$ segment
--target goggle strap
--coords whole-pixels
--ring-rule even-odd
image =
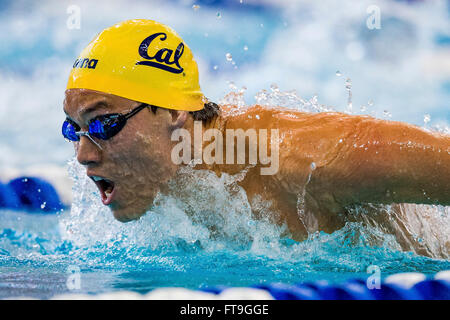
[[[125,115],[125,119],[128,119],[143,109],[144,108],[149,107],[151,106],[145,103],[143,103],[134,109],[129,113]]]

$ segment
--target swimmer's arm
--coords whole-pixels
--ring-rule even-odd
[[[336,201],[343,205],[358,203],[410,203],[450,205],[450,136],[433,132],[429,132],[416,126],[400,122],[378,120],[370,117],[360,117],[354,116],[354,132],[348,132],[344,143],[330,163],[324,166],[322,172],[322,185],[328,185]]]

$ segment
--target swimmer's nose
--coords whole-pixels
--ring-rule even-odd
[[[101,151],[99,147],[92,141],[91,141],[90,137],[85,136],[81,136],[80,141],[76,143],[75,148],[78,162],[82,165],[86,166],[98,164],[101,159]]]

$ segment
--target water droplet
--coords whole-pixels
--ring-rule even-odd
[[[240,0],[241,5],[243,2],[243,0]]]
[[[258,115],[255,116],[256,119],[260,119],[260,116]]]
[[[191,7],[195,10],[193,11],[197,11],[200,7],[200,5],[194,5]]]
[[[264,24],[261,23],[260,26],[262,28],[264,28]]]
[[[362,112],[366,111],[366,106],[362,105],[360,109]]]
[[[37,192],[40,193],[41,191],[41,189],[38,189]]]
[[[352,105],[352,90],[351,92],[352,85],[350,77],[345,80],[345,87],[348,92],[347,109],[348,112],[351,113],[352,113],[353,106]]]
[[[426,126],[429,121],[430,123],[431,118],[432,117],[428,114],[425,114],[424,117],[424,123]]]
[[[46,202],[43,202],[40,207],[42,209],[44,209],[46,205]]]
[[[232,57],[231,53],[226,53],[226,57],[227,61],[232,61]]]
[[[248,46],[246,44],[243,49],[245,50],[243,51],[248,51]]]
[[[315,162],[312,162],[311,165],[310,164],[312,170],[315,170],[316,169],[316,165]]]
[[[232,90],[237,90],[237,88],[234,82],[230,81],[229,84],[229,88]]]
[[[342,77],[342,73],[340,71],[336,71],[336,76],[340,77],[341,75]]]
[[[351,80],[352,79],[348,78],[345,80],[345,84],[346,88],[348,91],[351,90],[352,82],[351,84]]]
[[[216,16],[218,19],[222,19],[220,18],[222,17],[220,12],[217,12]]]
[[[216,66],[215,64],[213,67],[214,70],[217,70],[218,68],[217,64]]]
[[[373,106],[373,100],[369,100],[368,103],[367,103],[369,107]]]

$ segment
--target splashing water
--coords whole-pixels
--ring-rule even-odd
[[[102,205],[97,189],[85,173],[85,169],[73,159],[69,162],[69,172],[74,181],[72,209],[57,216],[32,216],[0,210],[2,225],[0,231],[0,281],[7,282],[13,277],[17,278],[21,289],[0,289],[0,297],[23,295],[45,298],[68,290],[65,284],[68,266],[80,267],[82,278],[81,292],[96,293],[124,289],[145,292],[160,286],[180,286],[194,289],[210,285],[223,285],[242,286],[268,282],[294,283],[323,279],[333,282],[352,277],[367,277],[367,266],[379,265],[383,277],[396,272],[415,271],[431,273],[450,268],[450,261],[443,259],[434,259],[402,251],[394,236],[383,228],[375,227],[368,217],[357,222],[350,220],[343,228],[333,233],[311,232],[307,240],[299,243],[283,236],[287,226],[275,226],[265,218],[254,220],[245,191],[236,183],[243,177],[223,174],[220,178],[210,171],[194,170],[188,166],[181,169],[178,183],[169,185],[169,195],[158,195],[151,210],[139,220],[124,224],[115,220],[108,208]],[[317,95],[305,100],[294,91],[283,92],[274,83],[269,90],[263,90],[254,97],[257,103],[268,107],[279,106],[306,112],[332,111],[332,107],[319,104]],[[448,234],[449,216],[447,207],[422,206],[436,209],[425,211],[420,221],[421,228],[414,230],[417,241],[440,241],[434,234]],[[240,113],[248,107],[244,100],[245,86],[240,89],[230,81],[230,91],[220,103],[235,106],[233,112]],[[427,220],[439,219],[442,230],[435,230]],[[355,208],[350,214],[364,217],[365,209]],[[261,209],[270,207],[263,200],[256,203]],[[383,206],[384,212],[389,212],[390,206]],[[312,162],[311,171],[316,168]]]

